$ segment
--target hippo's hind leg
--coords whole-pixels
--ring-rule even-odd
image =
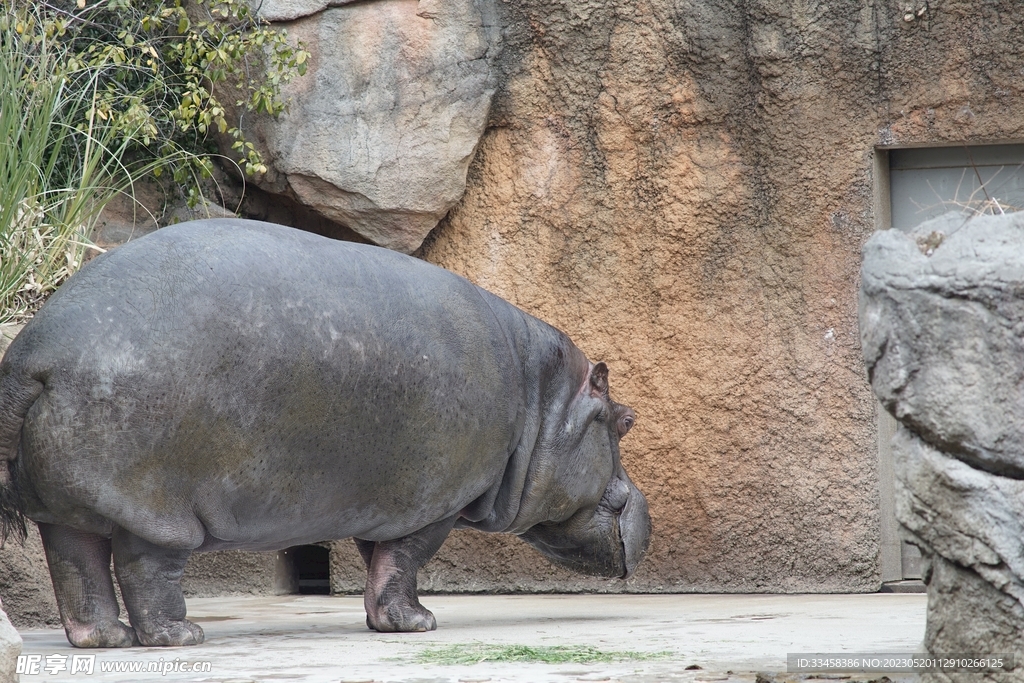
[[[118,620],[119,610],[110,573],[111,541],[95,534],[79,531],[66,526],[38,523],[62,622],[69,642],[76,647],[90,648],[131,647],[135,642],[134,630]]]
[[[354,538],[355,545],[363,560],[369,576],[370,569],[371,569],[374,550],[376,546],[376,542],[366,540],[357,538]],[[368,628],[374,629],[369,612],[367,612],[366,623]]]
[[[203,629],[186,619],[186,606],[180,583],[185,565],[192,551],[188,549],[175,549],[158,546],[121,528],[115,528],[112,545],[115,571],[130,620],[143,646],[178,646],[200,644],[204,639]]]
[[[383,632],[429,631],[436,629],[436,621],[432,613],[421,605],[417,596],[417,572],[440,548],[455,522],[453,517],[433,524],[403,538],[372,543],[372,557],[369,563],[368,577],[364,597],[364,604],[367,614],[367,625],[371,628]],[[357,545],[365,561],[370,542],[357,539]]]

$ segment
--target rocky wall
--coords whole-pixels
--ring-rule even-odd
[[[651,503],[654,534],[650,555],[631,582],[602,584],[612,590],[783,591],[870,591],[878,589],[879,512],[874,402],[861,366],[856,310],[860,247],[884,217],[875,210],[874,147],[992,142],[1024,138],[1020,37],[1024,7],[1014,2],[920,2],[908,12],[904,2],[681,1],[594,2],[525,0],[501,5],[504,45],[491,120],[470,170],[466,195],[419,251],[424,258],[454,270],[568,332],[591,357],[609,362],[613,396],[638,410],[638,424],[622,444],[624,463]],[[540,572],[533,551],[504,538],[457,538],[425,571],[460,577],[500,556],[501,564],[472,585],[578,588],[578,579]]]

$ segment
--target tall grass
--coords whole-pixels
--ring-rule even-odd
[[[96,82],[102,66],[67,70],[68,49],[11,13],[0,19],[0,323],[25,321],[63,280],[80,267],[89,244],[88,238],[104,206],[116,193],[127,191],[143,170],[126,168],[121,154],[132,136],[105,123],[95,110]]]

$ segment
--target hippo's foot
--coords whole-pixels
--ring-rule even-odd
[[[375,614],[368,611],[366,620],[368,628],[381,632],[420,632],[436,630],[436,620],[433,614],[425,608],[417,600],[411,604],[402,604],[396,603],[378,605]]]
[[[138,637],[141,644],[145,646],[185,646],[201,644],[205,638],[203,629],[196,624],[186,619],[179,622],[172,622],[161,628],[146,633],[140,632]]]
[[[69,642],[76,647],[129,647],[138,642],[134,630],[119,621],[119,608],[115,595],[110,571],[111,553],[111,541],[100,536],[60,525],[38,524],[62,622]]]
[[[368,577],[364,595],[364,604],[367,615],[366,623],[369,628],[382,632],[420,632],[436,630],[436,621],[433,614],[419,603],[417,596],[417,571],[433,556],[443,543],[454,524],[454,517],[432,524],[410,535],[390,541],[373,542],[357,539],[356,544],[368,567]]]
[[[115,570],[130,620],[141,644],[147,646],[180,646],[200,644],[205,640],[202,628],[186,619],[186,607],[180,584],[180,579],[191,550],[158,546],[122,528],[115,528],[112,539],[112,547]]]
[[[96,625],[75,625],[64,628],[69,641],[73,646],[83,648],[116,648],[129,647],[139,644],[135,630],[119,621],[115,621]]]
[[[383,593],[377,596],[375,600],[367,602],[367,611],[366,624],[369,629],[381,632],[418,632],[436,630],[436,620],[431,612],[423,607],[417,599],[415,584],[410,589],[402,585],[396,575],[385,576],[385,587]],[[369,572],[372,567],[373,557],[379,543],[356,538],[355,542]],[[386,564],[386,560],[382,557],[381,562]],[[386,548],[380,552],[388,552]],[[367,591],[371,587],[368,582]]]

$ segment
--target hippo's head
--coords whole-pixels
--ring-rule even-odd
[[[578,572],[597,576],[627,578],[633,573],[648,548],[651,530],[647,501],[625,472],[620,461],[619,442],[637,419],[632,409],[611,400],[608,393],[608,368],[603,362],[590,367],[588,378],[568,403],[561,424],[549,423],[541,440],[540,467],[530,471],[533,486],[544,491],[544,520],[521,533],[521,537],[554,562]]]

